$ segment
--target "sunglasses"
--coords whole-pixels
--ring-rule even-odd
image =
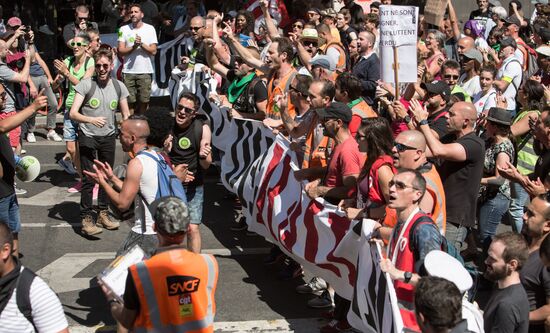
[[[303,25],[299,24],[293,24],[292,27],[294,28],[298,28],[302,29],[303,27]]]
[[[459,75],[444,75],[444,78],[449,79],[457,80],[459,77]]]
[[[79,42],[71,42],[70,45],[72,47],[76,47],[74,46],[79,47],[88,46],[88,44],[87,43]]]
[[[243,62],[243,58],[239,56],[234,56],[234,61],[237,63],[242,64]]]
[[[105,68],[103,69],[108,69],[110,65],[108,64],[95,64],[95,68],[98,69]]]
[[[417,148],[413,147],[400,143],[394,142],[394,146],[397,150],[399,153],[403,152],[407,150],[417,150]]]
[[[178,104],[176,108],[177,108],[178,112],[183,111],[188,114],[196,113],[194,109],[185,107],[184,105]]]
[[[418,189],[411,185],[408,185],[400,181],[396,181],[392,180],[389,183],[389,187],[395,186],[397,190],[403,190],[407,188],[411,188],[417,190],[419,190]]]
[[[199,26],[201,27],[190,27],[190,30],[195,31],[197,31],[203,28],[203,26]]]
[[[77,17],[77,18],[79,21],[88,20],[88,17]]]
[[[300,95],[301,97],[306,98],[307,98],[307,94],[304,94],[297,89],[298,88],[291,86],[293,85],[289,85],[289,91],[292,92],[293,92]]]
[[[317,47],[317,43],[313,41],[302,41],[302,44],[305,46],[310,46]]]

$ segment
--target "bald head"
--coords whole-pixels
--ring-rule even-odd
[[[477,118],[477,112],[475,107],[473,103],[467,102],[459,102],[455,104],[457,108],[461,113],[463,117],[467,119],[474,120],[474,122]]]
[[[141,141],[142,140],[146,140],[150,133],[150,131],[148,123],[146,119],[129,119],[125,121],[121,125],[125,127],[130,135],[135,136],[137,140]]]
[[[460,56],[461,56],[467,51],[473,48],[474,48],[475,43],[474,39],[468,36],[462,38],[460,38],[457,43],[457,51]]]
[[[416,130],[408,130],[400,133],[396,138],[398,142],[405,144],[411,147],[414,147],[424,152],[425,152],[426,148],[426,141],[424,136],[420,131]]]

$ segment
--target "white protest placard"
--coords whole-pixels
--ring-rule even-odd
[[[128,273],[128,268],[133,265],[143,261],[145,257],[144,251],[137,245],[135,245],[123,255],[118,257],[106,268],[100,273],[98,277],[107,287],[113,291],[117,299],[122,302],[126,284],[126,280]]]
[[[379,45],[381,64],[381,77],[382,81],[390,83],[395,83],[394,72],[394,68],[397,67],[398,73],[398,82],[417,82],[417,49],[418,11],[418,7],[412,6],[402,6],[382,5],[380,8],[380,41]],[[394,55],[394,46],[397,52]],[[397,61],[393,58],[396,54]]]

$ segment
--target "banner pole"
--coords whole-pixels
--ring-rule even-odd
[[[395,100],[399,100],[399,90],[398,73],[399,67],[398,60],[398,56],[397,47],[395,44],[393,47],[393,54],[394,62],[393,66],[395,87]]]

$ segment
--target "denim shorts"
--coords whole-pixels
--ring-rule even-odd
[[[77,141],[78,123],[70,119],[69,114],[69,112],[65,112],[64,117],[63,139],[66,141]]]
[[[190,224],[201,224],[202,222],[203,205],[204,197],[204,188],[201,184],[200,186],[185,186],[185,191],[188,204],[188,208],[190,217]]]
[[[14,193],[6,197],[0,199],[0,222],[7,224],[12,233],[19,233],[21,228],[19,207],[16,194]]]

